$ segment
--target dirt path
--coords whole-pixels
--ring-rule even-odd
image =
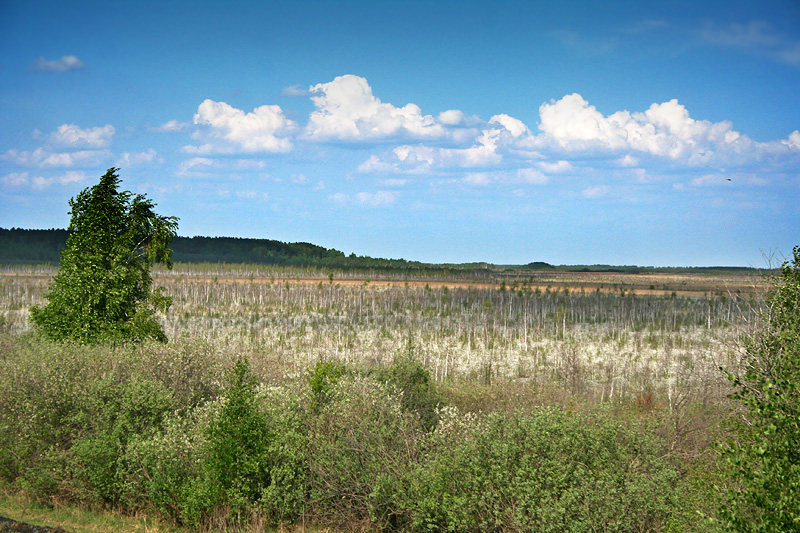
[[[29,533],[68,533],[67,531],[61,528],[54,528],[43,526],[37,526],[20,522],[0,516],[0,533],[10,532]]]

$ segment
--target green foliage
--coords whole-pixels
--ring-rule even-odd
[[[250,370],[248,360],[239,358],[232,370],[229,383],[219,415],[209,428],[208,438],[210,455],[207,463],[213,479],[220,489],[221,502],[228,500],[244,503],[258,500],[264,487],[270,484],[268,449],[272,434],[258,406],[256,392],[256,381]]]
[[[74,497],[83,501],[113,505],[123,504],[134,509],[139,498],[130,482],[136,467],[128,459],[128,447],[137,440],[145,439],[161,430],[165,418],[173,407],[171,395],[159,382],[137,376],[118,384],[114,379],[106,378],[91,384],[87,392],[86,408],[76,412],[71,418],[71,423],[83,429],[75,438],[69,450],[66,473],[70,476]]]
[[[508,412],[483,402],[484,414],[462,414],[452,407],[436,409],[437,426],[426,432],[417,406],[428,402],[404,404],[409,393],[434,394],[424,367],[404,354],[383,370],[358,374],[341,363],[320,363],[312,374],[320,379],[280,386],[261,385],[243,356],[225,376],[203,344],[182,340],[168,345],[149,343],[119,347],[48,343],[36,336],[0,336],[0,429],[0,477],[46,502],[58,499],[130,512],[158,513],[172,521],[201,530],[242,530],[314,522],[345,530],[478,531],[590,531],[600,526],[613,531],[696,531],[709,525],[695,520],[697,507],[706,505],[701,489],[719,478],[703,477],[705,466],[686,457],[680,470],[667,461],[669,446],[652,425],[602,408],[581,416],[553,408]],[[693,470],[689,483],[679,472]],[[325,399],[311,409],[318,394]],[[493,387],[511,387],[498,381]]]
[[[429,371],[418,361],[414,359],[412,345],[409,343],[409,353],[396,356],[390,365],[379,370],[377,374],[378,380],[389,384],[401,393],[400,400],[403,411],[414,413],[419,419],[421,426],[427,431],[433,430],[438,420],[438,411],[441,401],[434,384],[431,380]]]
[[[326,402],[311,419],[309,460],[311,513],[324,522],[343,526],[370,523],[382,529],[396,529],[407,523],[407,515],[405,491],[418,456],[416,442],[418,424],[415,417],[401,409],[399,396],[389,387],[366,376],[343,376],[329,389]]]
[[[306,511],[308,498],[309,458],[308,412],[304,396],[289,388],[278,387],[259,390],[259,399],[267,425],[273,430],[267,453],[269,459],[270,485],[264,488],[256,506],[269,522],[274,524],[291,523]]]
[[[36,328],[48,338],[59,341],[70,340],[90,344],[105,340],[142,340],[147,338],[165,341],[166,337],[155,316],[157,311],[167,311],[172,300],[160,290],[152,290],[151,264],[161,261],[171,268],[171,253],[168,247],[177,229],[177,218],[157,215],[153,210],[154,204],[143,196],[117,190],[120,183],[115,168],[110,168],[97,185],[83,190],[76,198],[70,200],[71,218],[66,246],[61,255],[61,266],[46,296],[49,302],[46,307],[31,307],[31,317]]]
[[[425,456],[429,458],[413,477],[411,508],[414,529],[426,531],[594,531],[599,525],[610,531],[651,531],[660,529],[676,505],[676,470],[661,459],[662,445],[651,429],[643,428],[631,431],[597,414],[593,418],[572,416],[557,409],[545,409],[532,413],[498,413],[479,418],[473,415],[461,415],[448,408],[436,430],[428,436]]]
[[[237,361],[230,373],[228,386],[219,403],[210,408],[202,438],[195,439],[202,444],[193,448],[198,470],[191,472],[191,466],[170,455],[167,449],[161,448],[159,453],[167,452],[166,464],[162,471],[175,473],[158,483],[151,483],[151,491],[169,494],[170,498],[159,497],[163,508],[175,507],[180,518],[193,524],[216,516],[217,520],[237,522],[258,511],[270,521],[277,524],[293,520],[303,511],[305,500],[306,439],[299,399],[286,391],[277,392],[260,389],[246,358]],[[182,471],[187,474],[176,492],[165,481],[174,482]],[[161,461],[157,456],[153,459],[157,464]]]
[[[146,507],[152,508],[168,519],[178,523],[198,524],[206,512],[213,507],[211,490],[212,486],[204,472],[202,458],[206,456],[206,431],[210,415],[208,409],[201,407],[183,412],[174,412],[164,420],[163,431],[154,434],[149,438],[137,440],[129,450],[128,459],[139,468],[132,477],[141,492],[148,501]]]
[[[730,441],[724,455],[737,482],[727,491],[727,497],[720,509],[720,514],[727,527],[736,531],[800,531],[800,246],[793,249],[793,260],[785,262],[781,268],[782,278],[774,279],[774,287],[769,296],[763,326],[745,341],[744,373],[739,376],[727,373],[737,390],[733,396],[745,409],[744,420],[736,425],[736,435]]]
[[[158,438],[175,412],[192,413],[195,406],[215,397],[218,372],[205,354],[192,344],[168,351],[163,345],[150,343],[113,350],[106,346],[57,345],[29,336],[5,342],[0,363],[0,476],[46,501],[56,495],[67,500],[132,509],[148,505],[140,462],[133,453],[142,442]]]
[[[327,402],[332,388],[339,380],[346,371],[346,367],[341,362],[335,361],[318,361],[314,368],[307,377],[307,379],[312,395],[312,409],[316,410]]]

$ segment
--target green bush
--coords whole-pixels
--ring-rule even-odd
[[[197,525],[213,523],[213,527],[225,527],[229,524],[244,523],[255,513],[273,524],[290,523],[303,511],[306,499],[306,451],[305,412],[299,395],[287,389],[269,389],[258,385],[246,359],[239,359],[230,372],[227,388],[218,400],[177,416],[169,422],[166,432],[138,445],[137,459],[146,475],[143,482],[154,506],[164,515],[179,522]]]
[[[725,492],[719,514],[727,528],[736,531],[800,531],[800,246],[793,249],[793,260],[784,263],[769,295],[763,325],[744,341],[743,374],[727,374],[737,391],[732,397],[744,407],[743,418],[734,423],[734,432],[723,452],[733,481]]]
[[[73,419],[78,412],[87,410],[87,385],[101,375],[102,353],[96,349],[82,349],[71,345],[55,346],[38,341],[30,336],[12,338],[11,342],[5,343],[6,350],[0,362],[0,463],[0,475],[11,483],[16,481],[37,496],[48,497],[57,487],[63,457],[83,428],[75,425]]]
[[[162,430],[164,419],[174,408],[171,393],[159,383],[151,379],[134,376],[120,383],[109,377],[90,384],[85,408],[75,412],[70,421],[77,428],[82,428],[75,437],[68,453],[68,471],[74,498],[81,500],[135,509],[142,505],[141,497],[131,483],[135,466],[127,459],[128,446],[138,440],[146,439]]]
[[[310,371],[307,380],[312,394],[311,405],[312,409],[317,410],[327,402],[332,388],[339,380],[347,369],[343,363],[336,361],[318,361],[313,370]]]
[[[212,423],[208,430],[209,453],[208,467],[214,481],[219,487],[220,504],[226,501],[231,501],[241,505],[258,500],[263,487],[269,486],[269,458],[267,454],[271,435],[271,431],[260,411],[256,395],[256,381],[249,368],[247,359],[239,359],[234,366],[218,417]]]
[[[429,531],[593,531],[600,524],[612,531],[659,530],[675,505],[677,472],[661,460],[660,442],[647,430],[630,431],[599,415],[594,418],[571,416],[557,409],[548,408],[532,413],[498,413],[479,418],[447,410],[437,429],[426,438],[425,458],[415,475],[410,502],[413,529]]]
[[[142,492],[147,495],[148,506],[173,522],[199,525],[202,519],[213,507],[211,490],[212,486],[203,469],[203,459],[207,454],[206,435],[210,417],[215,416],[214,408],[219,405],[215,403],[185,412],[173,412],[164,422],[163,431],[148,438],[137,441],[129,448],[128,459],[138,467],[133,478]]]
[[[414,463],[418,460],[416,444],[418,422],[415,416],[402,410],[400,398],[391,387],[365,376],[345,376],[329,390],[328,400],[311,420],[309,449],[310,489],[310,510],[313,516],[324,522],[350,527],[354,524],[370,524],[384,529],[399,528],[407,522],[404,503],[407,498],[405,492]]]
[[[584,409],[579,416],[553,407],[511,412],[508,404],[519,398],[510,384],[492,385],[509,398],[489,406],[483,393],[474,397],[490,414],[459,413],[455,407],[437,408],[438,394],[424,367],[410,357],[400,355],[387,367],[357,374],[339,362],[321,362],[309,374],[308,381],[278,387],[259,384],[244,357],[224,376],[203,344],[181,341],[170,346],[153,343],[114,349],[104,346],[54,345],[27,336],[2,339],[8,349],[0,355],[0,476],[46,501],[55,497],[130,511],[154,511],[177,523],[213,530],[296,524],[300,518],[345,529],[445,531],[588,531],[600,524],[610,531],[693,530],[711,525],[692,521],[698,507],[709,506],[704,488],[720,480],[716,473],[706,475],[703,463],[687,456],[677,468],[667,461],[668,447],[657,432],[657,414],[648,414],[653,424],[613,411]]]
[[[435,427],[438,420],[437,408],[441,405],[441,400],[436,390],[435,385],[431,380],[429,371],[422,364],[409,355],[397,355],[389,366],[380,369],[377,373],[378,380],[389,384],[401,393],[400,400],[403,411],[414,413],[419,419],[422,427],[427,431],[431,430]]]
[[[0,360],[0,476],[44,500],[57,496],[75,501],[132,509],[150,506],[141,481],[141,466],[130,457],[131,449],[163,432],[165,423],[176,411],[191,412],[191,408],[216,396],[217,369],[207,354],[190,346],[167,348],[159,344],[144,344],[134,347],[116,348],[100,345],[53,344],[33,337],[20,336],[5,340],[6,350]]]
[[[298,392],[288,387],[259,388],[258,395],[267,424],[273,429],[273,437],[269,444],[268,453],[270,464],[270,484],[264,489],[258,502],[258,508],[272,524],[280,524],[291,523],[305,512],[308,495],[309,461],[308,451],[309,445],[307,398]]]

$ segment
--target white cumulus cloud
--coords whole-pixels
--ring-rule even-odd
[[[498,151],[500,129],[484,130],[474,145],[466,148],[445,148],[420,145],[404,145],[394,148],[390,153],[379,156],[373,155],[358,167],[359,172],[406,173],[415,174],[427,172],[436,169],[485,167],[499,164],[502,160],[502,156]]]
[[[463,113],[459,110],[447,110],[440,113],[438,117],[438,121],[442,124],[450,126],[456,126],[461,124],[465,122],[466,118]]]
[[[492,117],[489,122],[491,124],[497,124],[501,125],[510,132],[513,137],[519,137],[530,133],[528,127],[520,120],[505,114],[500,114]]]
[[[549,181],[549,177],[537,169],[527,168],[517,169],[517,180],[521,182],[536,185],[546,185]]]
[[[311,86],[309,90],[313,95],[311,99],[317,109],[311,113],[305,134],[309,139],[320,140],[347,140],[382,139],[391,137],[436,138],[445,136],[445,128],[429,115],[423,115],[419,107],[412,103],[399,107],[383,102],[373,94],[370,86],[365,78],[353,75],[343,75],[330,82]],[[455,112],[449,110],[445,116],[447,120],[453,121],[459,118]]]
[[[800,131],[796,130],[792,132],[787,140],[782,141],[783,144],[800,151]]]
[[[692,119],[687,109],[675,99],[660,104],[654,103],[644,113],[631,113],[627,111],[618,111],[606,117],[576,93],[564,96],[561,100],[543,104],[540,108],[540,128],[544,134],[537,139],[542,143],[552,143],[571,152],[593,151],[597,149],[609,151],[636,151],[670,159],[691,165],[736,163],[756,154],[761,147],[746,136],[734,130],[728,121],[713,123],[709,121]],[[632,156],[622,160],[621,164],[630,164],[636,159]]]
[[[559,160],[557,161],[543,161],[536,163],[540,170],[549,174],[560,174],[571,171],[574,168],[570,162],[563,160]]]
[[[248,113],[224,103],[207,99],[198,106],[198,111],[194,116],[194,124],[208,127],[193,134],[193,138],[206,142],[199,146],[185,146],[184,151],[191,153],[203,154],[216,153],[265,152],[283,153],[292,150],[292,142],[287,136],[296,126],[293,121],[285,117],[280,107],[276,105],[263,105]]]

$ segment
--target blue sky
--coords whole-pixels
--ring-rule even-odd
[[[154,199],[159,213],[181,217],[179,235],[234,236],[310,242],[350,253],[435,262],[489,261],[494,263],[627,264],[664,266],[765,265],[763,254],[786,257],[800,241],[800,7],[797,1],[653,2],[370,1],[212,2],[50,2],[1,0],[0,5],[0,227],[48,228],[68,226],[68,200],[113,166],[119,168],[123,187]]]

